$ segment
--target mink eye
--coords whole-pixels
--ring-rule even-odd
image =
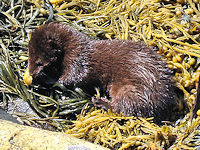
[[[43,66],[43,62],[41,61],[37,63],[37,66]]]

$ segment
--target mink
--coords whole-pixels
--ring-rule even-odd
[[[43,85],[58,82],[63,84],[67,87],[72,88],[79,87],[89,94],[94,94],[95,90],[94,87],[99,87],[101,92],[106,95],[108,99],[112,99],[110,102],[101,98],[93,98],[93,101],[98,101],[95,103],[102,105],[102,107],[111,109],[117,113],[122,113],[128,116],[132,116],[153,117],[157,120],[166,120],[171,112],[178,104],[177,88],[175,85],[173,78],[173,71],[168,68],[166,62],[162,60],[160,55],[154,50],[141,41],[137,42],[129,40],[103,40],[91,39],[86,35],[71,28],[68,25],[59,23],[50,23],[41,26],[33,31],[29,42],[28,49],[29,56],[28,63],[28,67],[34,83]]]

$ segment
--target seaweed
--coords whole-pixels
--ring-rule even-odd
[[[196,102],[197,87],[200,71],[200,39],[199,35],[200,29],[200,5],[199,0],[132,0],[128,1],[124,0],[106,0],[102,1],[98,0],[51,0],[47,1],[39,0],[12,0],[8,2],[4,0],[0,2],[0,70],[0,91],[2,99],[1,107],[5,107],[9,101],[15,101],[17,98],[27,102],[37,114],[32,114],[16,112],[11,112],[19,117],[23,123],[32,126],[38,126],[47,124],[53,126],[54,130],[64,131],[76,137],[85,139],[112,149],[193,149],[200,145],[199,110],[194,111],[198,113],[196,118],[190,117]],[[156,47],[159,53],[168,64],[169,68],[175,70],[175,77],[176,85],[184,92],[184,100],[187,104],[189,111],[186,115],[175,122],[164,122],[164,125],[158,126],[152,122],[152,118],[128,117],[108,111],[90,109],[90,100],[92,95],[89,96],[79,89],[73,91],[58,84],[46,89],[36,86],[28,86],[23,83],[23,77],[27,64],[28,55],[27,52],[27,47],[31,31],[41,25],[51,21],[65,23],[93,38],[104,39],[117,39],[126,40],[143,41],[150,46]],[[99,96],[98,89],[97,96]]]

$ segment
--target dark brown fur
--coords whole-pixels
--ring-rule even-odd
[[[158,120],[164,120],[177,104],[177,96],[172,78],[172,72],[168,69],[166,64],[158,54],[141,42],[137,42],[120,40],[96,40],[88,38],[87,36],[72,29],[65,25],[61,24],[52,23],[50,24],[44,25],[34,31],[29,44],[29,69],[34,81],[43,84],[45,80],[52,81],[58,81],[69,87],[79,87],[90,93],[94,93],[94,87],[101,87],[102,92],[107,93],[111,99],[111,108],[118,113],[122,112],[127,115],[134,115],[148,117],[154,116]]]

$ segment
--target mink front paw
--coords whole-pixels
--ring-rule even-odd
[[[92,103],[93,103],[95,107],[100,108],[102,108],[106,110],[111,109],[111,105],[109,100],[105,97],[94,97],[96,96],[92,97]]]

